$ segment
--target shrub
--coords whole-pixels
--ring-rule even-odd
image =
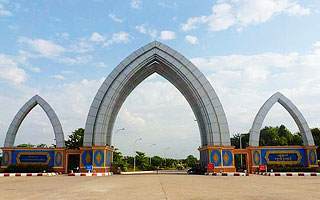
[[[47,165],[31,164],[23,164],[18,165],[9,165],[8,168],[5,169],[4,172],[9,173],[40,173],[44,171],[49,172],[54,172],[53,168],[52,167]]]
[[[315,168],[305,167],[307,166],[293,165],[268,165],[268,170],[269,172],[272,168],[273,170],[273,172],[320,172],[319,169]]]

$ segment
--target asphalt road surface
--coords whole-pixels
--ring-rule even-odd
[[[69,199],[73,200],[96,199],[110,199],[114,200],[119,199],[146,199],[150,200],[155,199],[196,199],[273,199],[277,200],[288,199],[301,199],[305,200],[320,199],[320,177],[271,177],[256,175],[251,175],[248,177],[219,177],[199,175],[157,174],[149,175],[115,175],[107,177],[69,177],[64,175],[60,175],[51,177],[4,177],[0,178],[0,199],[7,200],[13,200],[18,199],[33,200],[37,199],[56,200]]]

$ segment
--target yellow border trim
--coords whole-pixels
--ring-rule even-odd
[[[63,168],[64,162],[63,163],[64,159],[64,152],[62,151],[55,151],[54,154],[54,167]],[[55,161],[56,157],[56,153],[57,154],[60,153],[61,154],[61,158],[62,160],[61,161],[61,165],[56,165],[56,159]]]
[[[266,160],[268,164],[299,164],[301,161],[302,157],[299,151],[295,150],[290,150],[286,151],[267,151],[265,157]],[[270,161],[269,159],[269,155],[272,154],[293,154],[291,153],[295,153],[298,157],[297,161]]]
[[[51,158],[48,152],[19,152],[16,157],[16,160],[17,164],[33,164],[48,165],[51,159]],[[47,161],[45,163],[41,162],[21,162],[20,160],[20,156],[23,155],[46,155],[47,157]]]

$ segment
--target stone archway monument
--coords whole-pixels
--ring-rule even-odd
[[[105,80],[99,89],[92,103],[86,120],[84,140],[84,146],[81,150],[81,168],[84,172],[86,165],[93,165],[96,171],[104,172],[110,170],[113,149],[111,146],[113,127],[118,113],[122,105],[128,96],[141,82],[154,73],[157,73],[162,76],[175,86],[183,95],[186,99],[191,107],[197,120],[201,138],[200,156],[202,165],[205,166],[209,163],[214,163],[216,171],[234,171],[233,147],[230,146],[230,140],[228,124],[222,105],[215,91],[204,75],[186,58],[178,52],[159,42],[155,41],[148,44],[135,51],[121,62],[109,75]]]
[[[265,102],[259,110],[255,117],[252,127],[249,132],[249,147],[246,148],[250,154],[250,164],[252,172],[258,171],[259,165],[294,165],[299,166],[318,167],[317,160],[317,156],[316,152],[317,146],[315,146],[314,140],[310,129],[306,120],[303,115],[295,105],[285,96],[279,92],[276,92]],[[264,120],[266,116],[275,103],[278,103],[284,107],[295,121],[298,127],[302,137],[303,142],[303,146],[259,146],[260,136],[260,130],[262,126]]]
[[[56,172],[63,172],[65,167],[65,143],[63,130],[59,119],[52,107],[43,98],[38,95],[35,95],[28,101],[23,105],[15,116],[11,123],[7,132],[3,148],[2,149],[3,153],[3,157],[2,161],[1,170],[6,169],[9,165],[30,164],[43,165],[47,165],[53,168]],[[48,117],[51,123],[55,136],[56,148],[33,148],[15,147],[14,144],[17,133],[21,124],[25,118],[35,106],[39,105]]]

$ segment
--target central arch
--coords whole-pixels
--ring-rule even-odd
[[[230,140],[228,124],[223,108],[216,93],[207,79],[189,60],[176,51],[165,45],[156,41],[150,43],[135,51],[120,63],[109,75],[105,80],[99,89],[92,103],[86,120],[84,140],[84,146],[88,147],[93,146],[105,146],[111,144],[112,132],[115,120],[120,109],[125,100],[135,87],[152,74],[157,73],[162,76],[170,82],[181,92],[188,102],[192,109],[196,117],[200,133],[202,146],[213,145],[230,146]]]

